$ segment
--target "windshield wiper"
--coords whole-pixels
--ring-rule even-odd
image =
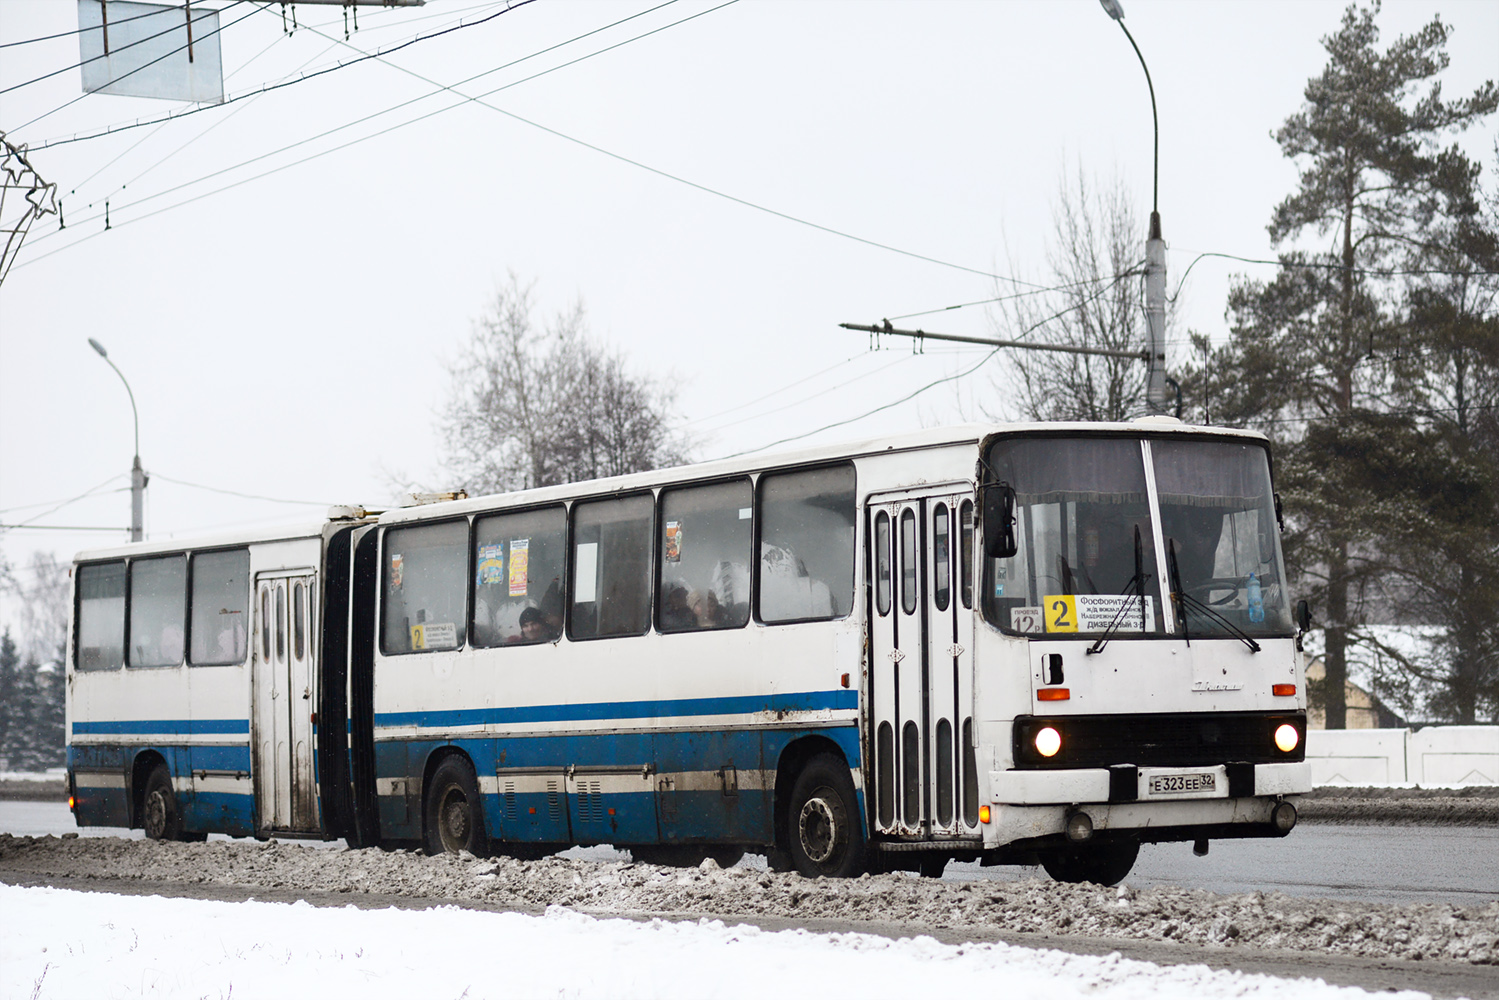
[[[1139,603],[1141,628],[1142,635],[1147,631],[1145,597],[1144,589],[1147,578],[1143,572],[1143,560],[1140,528],[1137,523],[1134,527],[1134,573],[1123,594],[1133,593]],[[1089,654],[1101,653],[1116,630],[1122,625],[1125,612],[1129,606],[1128,602],[1121,603],[1109,625],[1094,644],[1085,651]]]
[[[1225,630],[1246,644],[1252,653],[1261,652],[1261,646],[1247,633],[1207,604],[1187,594],[1182,588],[1173,539],[1168,539],[1168,565],[1174,590],[1174,596],[1181,614],[1183,635],[1190,647],[1186,612],[1190,608],[1204,614],[1221,625]]]

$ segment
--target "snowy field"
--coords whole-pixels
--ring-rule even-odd
[[[0,885],[0,996],[7,998],[198,998],[246,1000],[307,995],[356,996],[363,1000],[480,1000],[484,998],[649,998],[882,997],[969,989],[989,995],[1129,1000],[1150,998],[1316,1000],[1372,996],[1361,989],[1188,966],[1161,966],[1109,956],[1085,956],[999,944],[946,945],[929,938],[893,940],[871,935],[762,930],[707,920],[695,923],[594,918],[554,906],[544,916],[468,911],[446,906],[422,911],[317,908],[305,903],[226,903]],[[1380,997],[1418,998],[1427,994],[1384,992]]]

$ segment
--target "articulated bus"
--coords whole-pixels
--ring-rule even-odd
[[[766,854],[772,868],[823,877],[902,869],[937,875],[949,860],[1042,865],[1057,880],[1114,883],[1126,876],[1142,843],[1285,836],[1296,823],[1295,796],[1310,790],[1300,638],[1308,616],[1289,602],[1267,440],[1256,434],[1149,418],[1132,423],[963,426],[767,458],[733,460],[486,497],[447,499],[378,512],[338,507],[308,529],[124,546],[80,554],[75,565],[67,714],[70,797],[78,824],[142,827],[151,838],[200,839],[210,832],[535,857],[574,845],[610,844],[660,864],[732,863],[747,850]]]

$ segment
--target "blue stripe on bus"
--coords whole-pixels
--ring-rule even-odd
[[[858,708],[858,693],[852,689],[772,695],[555,705],[476,709],[376,713],[376,727],[440,727],[547,722],[602,721],[630,719],[818,711],[823,710],[850,710]]]
[[[218,719],[214,720],[137,720],[73,721],[72,730],[75,735],[89,734],[110,735],[161,735],[176,736],[236,734],[247,735],[249,731],[249,719]]]

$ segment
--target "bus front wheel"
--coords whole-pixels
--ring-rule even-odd
[[[1126,877],[1136,861],[1140,844],[1135,841],[1123,841],[1112,844],[1073,848],[1064,848],[1041,854],[1040,858],[1043,868],[1055,881],[1072,883],[1091,882],[1106,886],[1116,885]]]
[[[853,877],[865,872],[866,847],[850,772],[846,763],[830,754],[821,754],[811,759],[795,780],[788,812],[787,844],[795,869],[807,877]]]
[[[478,786],[473,770],[463,758],[451,755],[438,765],[428,786],[425,801],[425,847],[429,855],[465,851],[480,857],[487,855],[488,843]]]
[[[158,764],[152,770],[146,782],[142,802],[142,826],[147,837],[156,840],[178,840],[183,838],[181,817],[170,776],[165,766]]]

